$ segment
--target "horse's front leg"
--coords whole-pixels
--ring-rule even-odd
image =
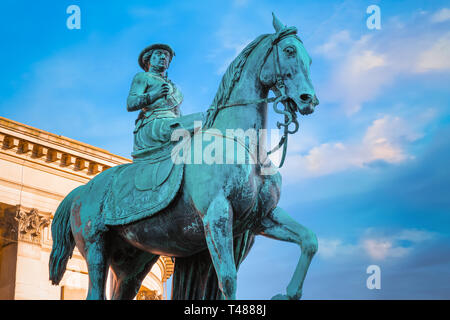
[[[210,204],[206,214],[202,217],[204,226],[206,242],[208,247],[213,264],[217,274],[219,287],[226,299],[236,299],[236,289],[237,273],[234,259],[233,248],[233,232],[232,230],[233,214],[231,206],[227,199],[222,195],[218,195]]]
[[[281,208],[277,207],[266,217],[262,221],[260,234],[275,239],[295,243],[299,245],[301,249],[301,254],[293,276],[287,288],[287,295],[276,295],[271,299],[300,299],[302,294],[302,288],[305,277],[311,261],[318,248],[318,244],[316,236],[313,232],[295,221]]]

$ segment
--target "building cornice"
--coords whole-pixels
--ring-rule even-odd
[[[131,162],[131,160],[111,153],[107,151],[72,139],[47,132],[6,118],[0,117],[0,153],[8,157],[15,162],[21,162],[28,165],[33,164],[43,168],[51,168],[52,172],[56,170],[62,173],[68,173],[75,176],[79,178],[91,179],[96,174],[114,166]]]

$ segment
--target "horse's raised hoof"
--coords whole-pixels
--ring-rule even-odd
[[[270,299],[273,300],[290,300],[287,295],[282,294],[278,294],[274,296]]]

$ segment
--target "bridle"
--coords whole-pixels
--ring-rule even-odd
[[[282,136],[278,144],[271,150],[267,152],[268,156],[283,147],[283,151],[279,167],[280,169],[283,165],[285,160],[287,149],[288,134],[293,134],[297,132],[299,128],[299,124],[297,120],[297,116],[295,111],[295,107],[286,95],[285,86],[281,72],[281,66],[279,56],[279,48],[278,44],[281,40],[290,35],[297,34],[297,28],[293,27],[285,27],[272,35],[271,47],[268,50],[264,58],[264,61],[258,74],[261,74],[262,67],[264,66],[271,52],[274,51],[273,60],[275,71],[275,82],[271,90],[277,95],[276,97],[234,102],[211,107],[207,112],[213,112],[212,118],[209,124],[212,124],[219,111],[230,107],[239,106],[243,106],[251,104],[269,103],[273,103],[273,108],[276,113],[284,115],[284,123],[277,122],[277,128],[280,129],[284,127]],[[284,102],[284,110],[278,108],[277,106],[279,102]],[[289,125],[293,122],[295,126],[293,130],[289,130]]]

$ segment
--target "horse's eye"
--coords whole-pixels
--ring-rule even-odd
[[[284,52],[289,56],[294,55],[296,51],[294,47],[289,46],[285,48],[284,47]]]

